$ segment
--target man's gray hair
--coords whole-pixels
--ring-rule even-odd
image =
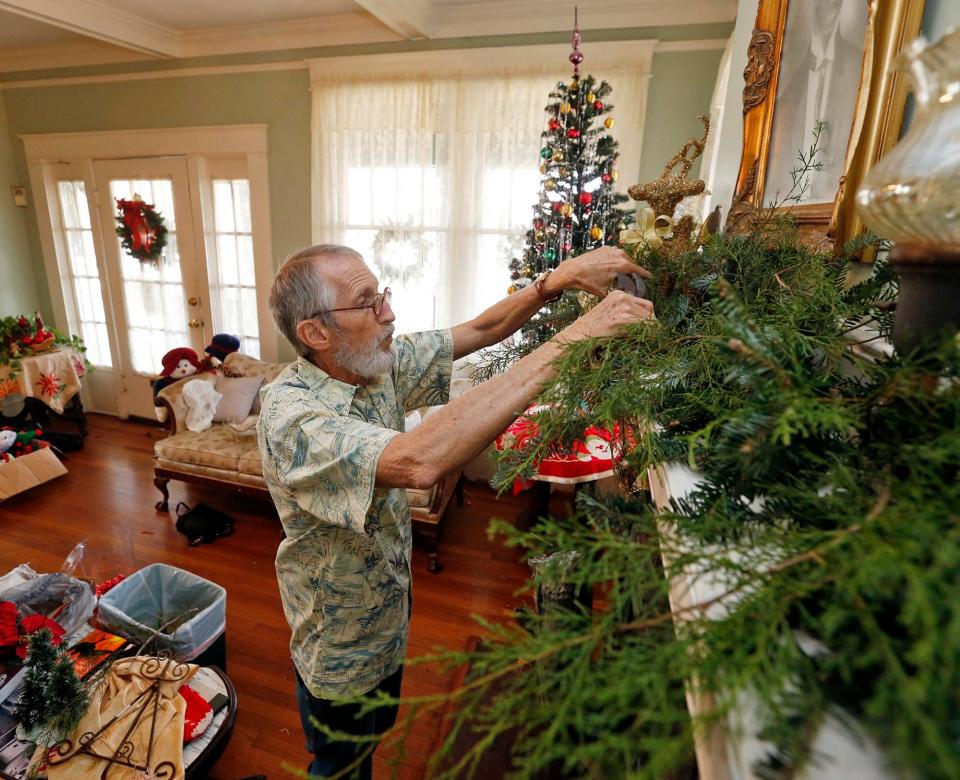
[[[269,303],[275,323],[300,356],[309,356],[309,349],[300,339],[296,330],[298,323],[309,318],[317,312],[332,309],[336,304],[336,289],[319,269],[319,264],[327,258],[348,256],[362,260],[362,256],[354,250],[344,246],[332,244],[320,244],[301,249],[288,256],[277,273],[269,293]],[[316,317],[324,324],[332,325],[332,315],[324,314]]]

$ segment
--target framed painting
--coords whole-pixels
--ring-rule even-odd
[[[895,66],[902,47],[918,34],[925,0],[760,0],[754,29],[748,49],[743,96],[744,126],[743,149],[734,196],[727,222],[728,229],[747,230],[755,211],[769,205],[788,212],[794,217],[803,240],[824,249],[841,245],[864,229],[854,208],[854,194],[865,172],[898,140],[907,92],[906,78]],[[805,161],[817,167],[797,176]]]

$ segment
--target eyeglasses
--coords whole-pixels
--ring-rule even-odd
[[[319,311],[312,314],[309,319],[315,318],[328,313],[368,309],[372,309],[374,314],[378,320],[381,316],[384,306],[391,304],[392,298],[392,292],[389,287],[385,287],[384,290],[375,297],[373,303],[365,305],[349,307],[341,307]]]

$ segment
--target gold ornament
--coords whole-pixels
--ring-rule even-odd
[[[548,167],[546,162],[545,162],[540,165],[539,169],[541,174],[546,174]]]
[[[569,85],[569,91],[572,92],[577,92],[579,88],[580,84],[577,80],[573,80]]]
[[[522,273],[527,277],[532,277],[534,270],[532,266],[528,265],[522,269]]]
[[[540,229],[538,229],[534,231],[534,235],[535,239],[540,240],[544,239],[544,231]]]
[[[594,92],[588,92],[586,96],[586,101],[590,103],[591,103],[595,102],[596,98],[596,96]]]
[[[603,239],[603,229],[598,226],[593,226],[590,231],[590,235],[593,240],[597,241]]]
[[[564,158],[564,152],[560,149],[555,149],[552,155],[552,160],[556,162],[562,161]]]
[[[507,291],[508,295],[511,295],[517,292],[519,288],[515,284],[511,284],[508,288]]]
[[[547,178],[544,183],[544,188],[549,191],[552,191],[556,189],[557,184],[556,180],[552,178]]]
[[[703,180],[691,180],[686,177],[694,161],[702,152],[710,130],[710,119],[702,115],[698,118],[703,122],[705,130],[703,138],[699,140],[691,138],[687,141],[679,152],[668,162],[659,178],[651,182],[631,186],[628,191],[631,198],[649,203],[657,216],[661,215],[672,216],[677,204],[686,197],[703,193],[706,185]],[[681,174],[672,173],[679,164]]]
[[[607,129],[611,129],[615,126],[615,121],[613,117],[607,117],[604,121],[604,127]]]
[[[573,206],[569,203],[565,203],[561,206],[560,213],[564,216],[571,216],[573,213]]]
[[[616,181],[619,179],[619,175],[620,175],[618,170],[613,170],[610,175],[612,181]]]
[[[560,104],[560,111],[562,114],[566,114],[570,113],[572,108],[570,102],[565,101]]]

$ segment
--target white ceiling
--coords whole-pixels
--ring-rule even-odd
[[[358,5],[350,0],[166,0],[157,3],[140,0],[108,0],[111,8],[138,15],[153,22],[179,30],[194,30],[229,26],[252,25],[358,12]]]
[[[159,0],[0,0],[0,72],[85,65],[128,60],[185,58],[237,53],[423,39],[570,31],[572,27],[574,0]],[[738,0],[578,0],[581,26],[585,32],[594,29],[696,24],[734,21]]]

